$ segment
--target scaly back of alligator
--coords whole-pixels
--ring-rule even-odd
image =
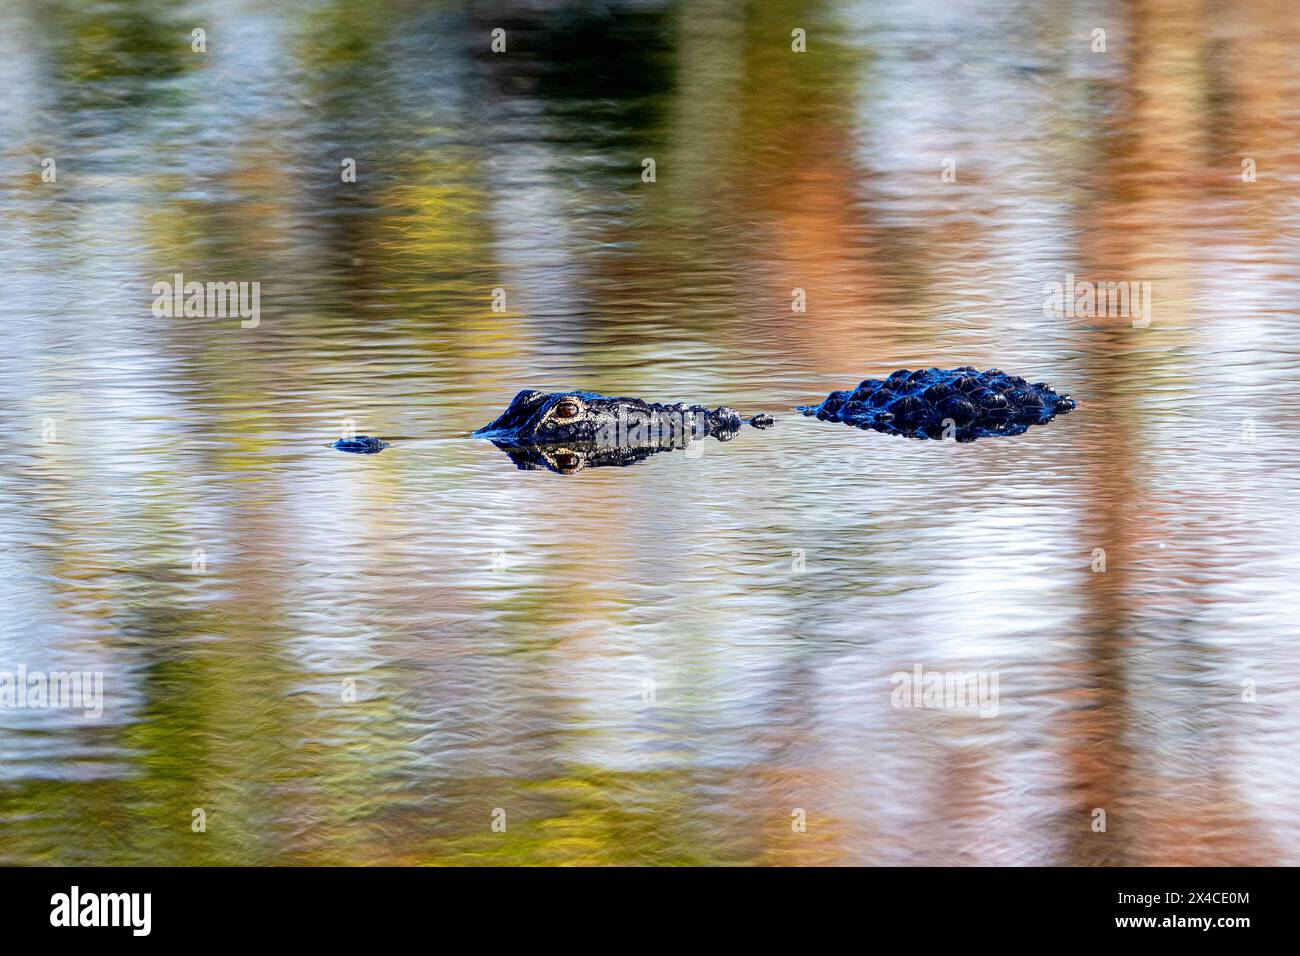
[[[805,415],[887,433],[925,439],[951,439],[969,441],[984,437],[1016,435],[1076,408],[1076,401],[1041,382],[1032,384],[1023,378],[992,369],[981,372],[970,365],[954,369],[896,370],[884,379],[866,379],[851,389],[831,392],[819,405],[797,407]]]

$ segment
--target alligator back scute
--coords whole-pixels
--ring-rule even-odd
[[[980,372],[971,365],[953,369],[897,370],[884,379],[865,379],[852,389],[831,392],[819,405],[797,407],[806,416],[919,439],[953,438],[958,441],[972,441],[978,438],[1020,434],[1076,407],[1076,402],[1070,396],[1059,394],[1044,382],[1032,383],[994,368]]]

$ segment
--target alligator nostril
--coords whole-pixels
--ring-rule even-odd
[[[579,409],[575,402],[560,402],[556,407],[556,415],[560,418],[572,418],[577,416]]]

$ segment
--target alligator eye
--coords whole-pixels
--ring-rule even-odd
[[[568,473],[577,470],[580,464],[579,456],[569,453],[563,453],[556,456],[555,462],[558,469],[563,473]]]
[[[558,404],[555,408],[556,416],[560,418],[572,418],[577,416],[579,411],[578,407],[575,402],[565,401]]]

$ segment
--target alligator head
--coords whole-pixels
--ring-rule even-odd
[[[1045,383],[1032,383],[994,368],[981,372],[969,365],[955,369],[897,370],[884,379],[866,379],[852,389],[832,392],[818,405],[797,407],[805,415],[907,437],[972,441],[978,438],[1020,434],[1076,407],[1075,400],[1052,389]]]
[[[605,396],[583,391],[548,393],[537,390],[521,390],[499,417],[473,433],[475,437],[487,438],[506,451],[521,469],[544,468],[567,474],[589,467],[628,465],[661,451],[685,448],[692,442],[709,436],[724,442],[734,437],[745,424],[764,429],[774,424],[771,416],[760,414],[746,420],[734,409],[722,406],[711,410],[700,405],[648,403],[634,398]]]

